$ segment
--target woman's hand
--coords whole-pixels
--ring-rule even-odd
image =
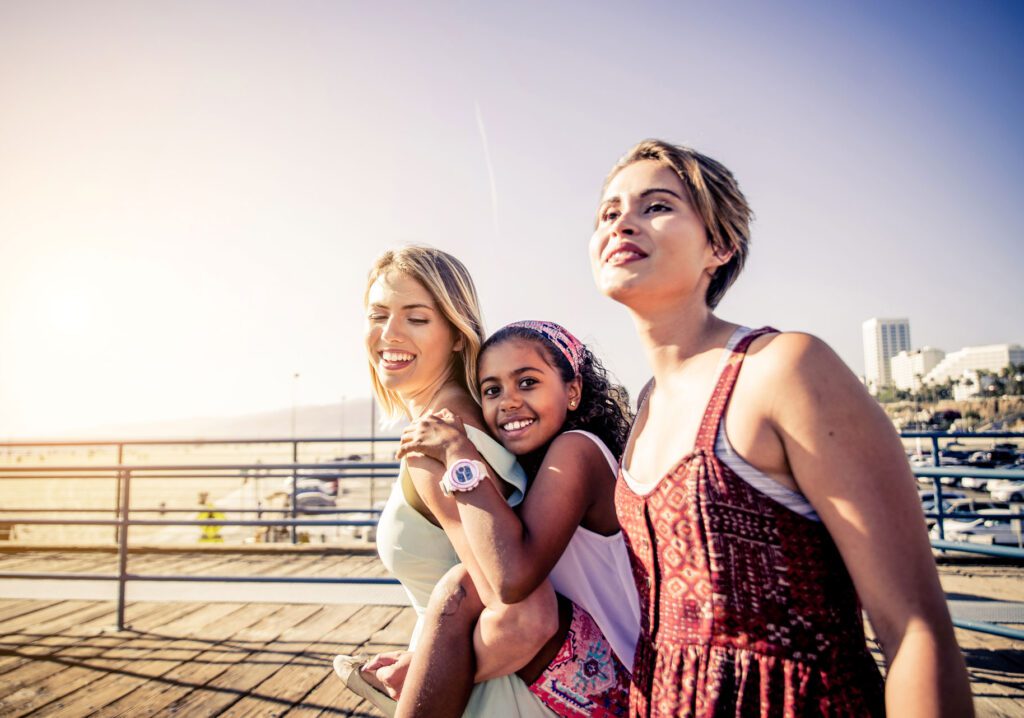
[[[443,464],[447,464],[447,457],[450,452],[455,452],[463,447],[463,442],[468,442],[465,428],[461,419],[446,409],[430,414],[414,421],[403,431],[399,448],[395,456],[399,460],[413,452],[435,459]]]

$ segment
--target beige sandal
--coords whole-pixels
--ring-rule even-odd
[[[369,702],[389,718],[393,718],[397,709],[397,702],[389,696],[370,684],[362,677],[360,669],[365,663],[368,657],[364,655],[351,656],[345,655],[336,655],[333,664],[334,671],[350,691]]]

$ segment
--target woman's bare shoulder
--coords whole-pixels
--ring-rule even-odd
[[[483,421],[482,413],[479,406],[472,397],[467,392],[461,391],[459,392],[453,392],[444,398],[443,407],[459,417],[463,423],[486,432],[488,431]]]
[[[824,340],[805,332],[788,331],[763,335],[754,340],[748,350],[749,365],[764,379],[769,378],[780,380],[806,375],[806,373],[832,372],[839,370],[850,373],[847,366]]]

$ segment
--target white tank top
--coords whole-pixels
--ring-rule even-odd
[[[622,531],[608,537],[578,526],[563,554],[548,576],[555,590],[588,612],[606,637],[616,655],[625,667],[631,671],[640,627],[640,604]],[[592,433],[579,430],[566,433],[578,433],[588,437],[599,447],[608,462],[613,480],[618,473],[618,463],[603,442]]]

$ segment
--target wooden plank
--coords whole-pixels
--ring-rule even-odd
[[[311,644],[291,640],[306,630],[301,624],[282,631],[279,638],[266,644],[243,662],[227,670],[204,686],[168,708],[190,715],[214,715],[224,711],[248,715],[278,715],[318,685],[317,679],[331,671],[330,659],[335,651],[352,649],[342,641],[344,636],[353,634],[355,625],[361,626],[357,634],[363,638],[392,620],[397,613],[397,609],[373,606],[360,608],[350,615],[335,614],[338,625],[316,644],[323,649],[314,665],[301,665],[301,672],[290,671],[275,679],[283,663],[291,663],[310,650]],[[260,629],[260,634],[270,633],[286,622],[287,616],[282,612]],[[291,679],[302,682],[297,688],[290,683]],[[289,607],[288,613],[294,615],[296,607]],[[313,625],[326,618],[313,618]]]
[[[321,716],[335,718],[342,716],[372,716],[376,718],[382,715],[368,703],[346,689],[344,685],[331,671],[322,676],[320,681],[314,689],[308,693],[302,701],[284,714],[288,718],[316,718]]]
[[[268,604],[247,604],[241,609],[205,628],[203,634],[206,643],[205,650],[174,667],[155,680],[148,681],[129,694],[96,711],[95,717],[130,715],[134,718],[145,718],[149,716],[165,714],[169,706],[223,672],[230,666],[244,657],[248,653],[235,645],[233,638],[244,634],[244,630],[277,611],[281,607]]]
[[[206,628],[243,609],[243,604],[214,603],[203,606],[158,628],[161,638],[128,641],[121,646],[107,652],[106,658],[124,658],[132,669],[131,673],[111,673],[41,708],[35,715],[92,715],[99,709],[131,693],[151,680],[159,679],[173,668],[199,655],[207,646],[206,642],[187,638],[191,636],[201,636]],[[182,636],[175,640],[161,637]]]
[[[335,654],[354,652],[356,645],[339,643],[334,639],[339,629],[346,624],[360,608],[352,606],[327,606],[303,622],[288,629],[280,636],[279,643],[292,645],[292,656],[287,663],[252,690],[250,694],[230,707],[223,715],[230,716],[263,716],[280,715],[283,709],[288,709],[301,701],[319,685],[327,674],[333,675],[332,661]]]
[[[393,626],[404,625],[411,626],[415,621],[415,611],[406,607],[390,618],[382,612],[363,609],[360,615],[341,624],[332,632],[325,634],[321,642],[313,645],[310,649],[324,649],[322,676],[319,683],[286,715],[303,717],[356,715],[361,716],[379,716],[380,712],[348,691],[334,674],[331,662],[335,653],[375,653],[383,649],[394,650],[407,646],[408,636],[404,636],[400,645],[390,646],[372,645],[368,639],[351,651],[334,642],[351,636],[354,625],[363,625],[362,636],[367,637],[378,634],[383,635]],[[373,631],[373,625],[379,626]]]
[[[38,610],[27,614],[9,618],[0,622],[0,637],[14,632],[21,631],[45,630],[46,625],[52,622],[59,621],[62,617],[96,605],[96,602],[82,601],[64,601],[53,604],[46,602],[40,602],[42,607]]]
[[[332,634],[332,639],[340,643],[348,643],[361,645],[367,642],[368,637],[394,619],[397,614],[404,609],[388,606],[366,606],[359,609],[349,621],[339,627],[337,631]]]
[[[90,553],[76,553],[31,552],[14,556],[8,555],[0,559],[0,571],[91,573],[116,572],[117,560],[116,554],[104,552]]]
[[[126,633],[92,637],[88,642],[62,649],[49,657],[47,661],[35,661],[4,674],[13,686],[21,687],[0,698],[0,714],[10,718],[17,718],[44,706],[80,688],[97,680],[110,671],[124,670],[131,662],[124,660],[109,660],[104,654],[126,640]],[[149,620],[151,625],[158,625],[198,609],[195,605],[178,604],[171,608],[164,604],[161,618]]]
[[[394,619],[370,636],[369,643],[375,644],[407,646],[411,637],[417,618],[415,611],[410,608],[400,612]]]
[[[289,651],[294,650],[296,644],[276,640],[288,627],[308,617],[318,609],[314,606],[297,605],[284,607],[261,622],[243,632],[245,642],[256,642],[261,648],[239,657],[238,661],[204,685],[171,704],[166,710],[190,716],[207,716],[218,715],[243,697],[279,668],[282,662],[289,659]],[[236,636],[234,643],[238,643],[240,639]]]
[[[0,602],[0,621],[6,621],[56,604],[58,601],[42,601],[27,599],[9,599]]]

